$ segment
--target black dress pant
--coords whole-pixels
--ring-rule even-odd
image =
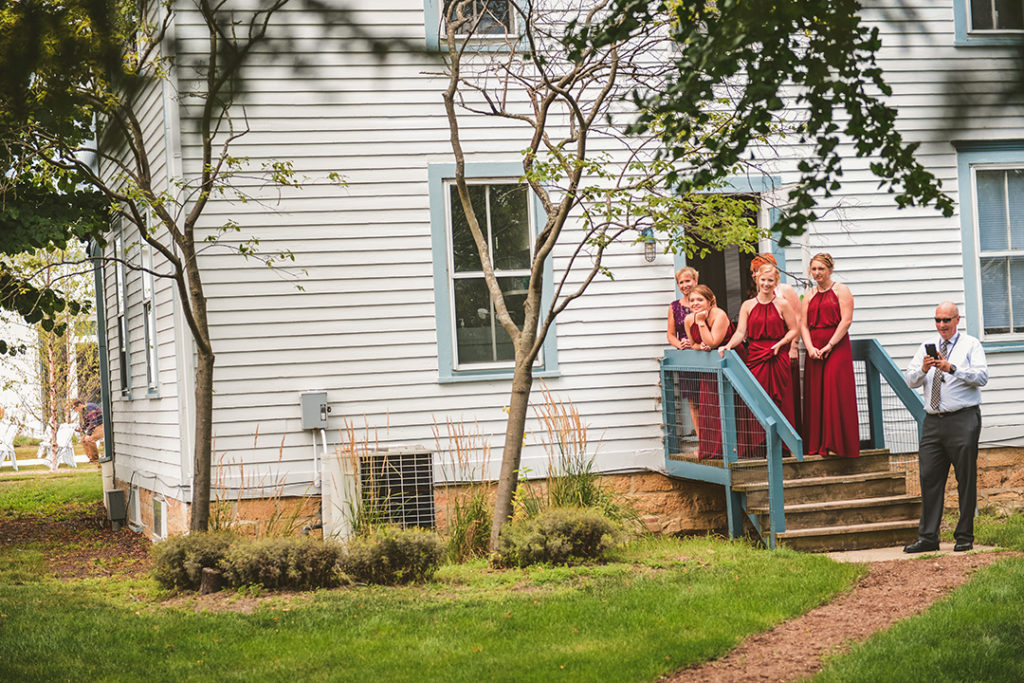
[[[945,487],[951,464],[954,470],[958,485],[959,507],[959,520],[954,533],[955,540],[960,543],[973,543],[974,516],[977,502],[977,455],[981,424],[980,408],[975,406],[943,415],[925,415],[919,450],[920,478],[922,497],[922,513],[919,529],[919,538],[932,542],[938,542],[939,528],[943,512]]]

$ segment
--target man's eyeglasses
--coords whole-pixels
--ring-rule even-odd
[[[934,318],[934,319],[936,323],[947,323],[951,322],[955,319],[954,318],[948,317],[942,318],[938,317]]]

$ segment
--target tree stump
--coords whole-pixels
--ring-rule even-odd
[[[202,569],[199,593],[203,595],[220,591],[223,586],[223,576],[221,571],[208,567]]]

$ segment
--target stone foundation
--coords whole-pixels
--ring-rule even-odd
[[[1006,514],[1024,508],[1024,448],[980,449],[978,459],[978,510],[1000,514]],[[908,493],[919,495],[920,491],[919,478],[919,468],[915,457],[901,459],[903,463],[892,468],[907,472]],[[956,479],[952,468],[950,468],[946,489],[945,509],[958,510],[958,497]]]
[[[661,534],[702,534],[712,532],[725,533],[727,529],[727,516],[724,489],[719,485],[674,479],[656,472],[640,472],[636,473],[603,475],[599,479],[599,483],[636,510],[650,532]],[[478,485],[442,486],[435,487],[435,512],[438,529],[443,532],[447,525],[447,519],[456,499],[465,500]],[[543,500],[546,496],[547,482],[543,479],[529,482],[535,494]],[[492,484],[486,488],[489,503],[493,504],[496,487]]]
[[[154,528],[154,514],[153,505],[154,499],[164,500],[165,504],[166,526],[168,536],[180,535],[186,533],[189,527],[189,505],[181,501],[158,494],[152,491],[138,486],[134,492],[138,499],[137,503],[139,512],[138,522],[142,527],[141,532],[151,540],[160,540]],[[129,487],[128,482],[118,479],[114,481],[116,488],[124,490],[126,503],[133,494]],[[129,518],[127,522],[131,524],[137,523]]]

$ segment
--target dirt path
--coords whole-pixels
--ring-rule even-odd
[[[862,641],[877,631],[886,629],[898,621],[923,611],[934,602],[967,581],[973,572],[1009,554],[992,552],[959,554],[916,560],[892,560],[873,563],[868,574],[857,583],[853,590],[830,603],[777,626],[770,631],[753,636],[721,659],[676,672],[663,680],[675,681],[786,681],[808,677],[820,669],[822,656],[844,651],[848,643]]]

